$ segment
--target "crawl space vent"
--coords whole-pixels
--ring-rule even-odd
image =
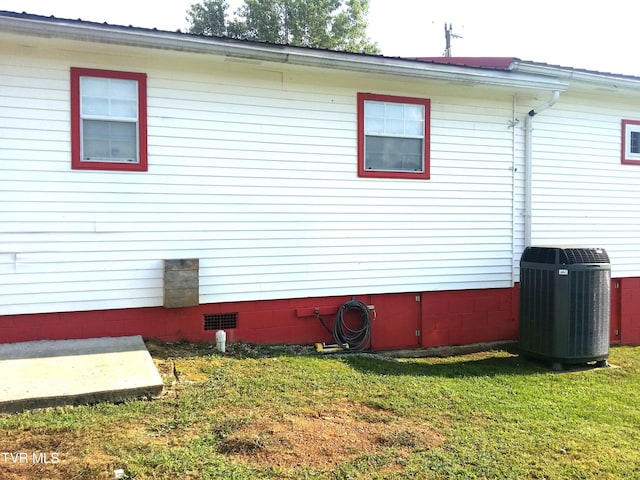
[[[233,329],[237,328],[237,313],[232,313],[204,314],[204,330],[222,330]]]

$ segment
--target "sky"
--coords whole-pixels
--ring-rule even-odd
[[[502,56],[569,67],[640,76],[640,56],[633,53],[640,5],[628,0],[529,0],[370,0],[368,36],[377,43],[383,55],[412,57],[421,56],[442,56],[445,49],[445,23],[452,26],[452,31],[460,38],[452,38],[452,56]],[[117,24],[172,31],[187,29],[186,12],[196,0],[0,0],[0,10],[4,10]],[[230,13],[242,4],[242,0],[227,0],[231,6]]]

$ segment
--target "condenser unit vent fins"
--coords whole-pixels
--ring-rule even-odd
[[[600,248],[569,248],[547,247],[533,247],[525,250],[521,259],[522,262],[529,262],[541,264],[561,265],[582,264],[606,264],[610,263],[608,255],[604,249]]]
[[[529,248],[525,250],[521,258],[521,262],[532,262],[540,264],[556,264],[557,249],[553,248],[537,247],[539,248]]]
[[[232,313],[204,314],[204,331],[213,330],[224,330],[233,329],[237,328],[237,315],[239,315],[236,312]]]
[[[559,249],[559,257],[560,255],[559,264],[607,264],[611,262],[605,250],[598,248],[567,248],[565,249]]]

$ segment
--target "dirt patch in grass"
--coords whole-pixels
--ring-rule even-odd
[[[444,440],[443,436],[433,429],[394,417],[390,413],[351,403],[343,400],[327,407],[315,415],[299,416],[288,415],[279,420],[259,420],[242,426],[223,440],[219,447],[219,452],[253,465],[262,466],[276,465],[282,468],[292,468],[304,465],[310,467],[329,468],[364,455],[373,455],[387,448],[395,448],[401,456],[408,455],[411,451],[426,450],[438,445]]]
[[[34,479],[48,479],[52,480],[63,479],[102,479],[111,478],[108,472],[113,470],[115,463],[115,459],[108,455],[91,440],[91,432],[82,430],[78,431],[72,431],[64,429],[45,429],[38,431],[18,429],[3,433],[3,442],[11,446],[8,452],[4,452],[0,457],[1,467],[0,472],[3,480]]]

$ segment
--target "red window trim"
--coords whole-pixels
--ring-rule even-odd
[[[71,67],[70,71],[71,95],[71,139],[72,169],[93,170],[144,171],[148,171],[147,138],[147,89],[146,84],[147,76],[143,73],[128,72],[85,68]],[[137,81],[138,89],[138,141],[139,163],[104,162],[86,162],[81,160],[81,139],[80,126],[81,122],[80,111],[80,77],[94,77],[131,80]]]
[[[386,95],[367,93],[357,93],[357,137],[358,177],[389,178],[419,179],[426,180],[430,179],[430,99],[410,97]],[[377,170],[365,170],[364,161],[364,146],[365,142],[364,125],[364,102],[367,100],[386,102],[416,104],[425,106],[424,157],[424,172],[392,172]]]
[[[626,141],[627,137],[626,133],[627,129],[627,125],[636,125],[640,126],[640,121],[634,120],[623,119],[621,125],[622,125],[621,134],[621,163],[624,164],[640,165],[640,159],[628,159],[626,156],[627,152],[627,148]]]

